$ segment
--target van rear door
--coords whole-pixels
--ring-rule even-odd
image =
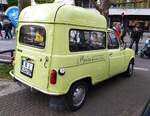
[[[51,50],[49,46],[51,46],[48,39],[49,39],[48,35],[46,35],[46,30],[49,29],[49,26],[45,26],[31,25],[27,24],[29,25],[22,25],[19,30],[19,39],[17,42],[17,47],[16,51],[15,64],[14,73],[16,76],[18,78],[23,82],[31,86],[36,87],[43,90],[44,89],[46,90],[48,85],[49,75],[49,71],[51,55]],[[51,33],[51,31],[48,32]],[[48,44],[50,45],[47,45]]]

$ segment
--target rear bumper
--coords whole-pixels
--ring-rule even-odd
[[[18,77],[14,75],[13,71],[11,71],[9,72],[12,77],[18,81],[30,87],[31,88],[32,88],[41,92],[48,95],[58,96],[59,95],[64,95],[64,93],[48,92],[50,91],[41,90],[40,88],[36,87],[31,84],[26,82]]]

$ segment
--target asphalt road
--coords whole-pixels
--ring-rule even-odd
[[[8,50],[11,49],[15,49],[16,41],[15,36],[14,39],[8,40],[4,40],[6,39],[2,40],[0,38],[0,51]]]
[[[87,101],[81,109],[75,112],[70,112],[64,109],[64,110],[60,109],[56,109],[49,107],[49,102],[51,99],[51,97],[47,95],[37,92],[39,93],[32,93],[27,89],[1,97],[0,100],[0,116],[139,116],[139,115],[142,111],[146,103],[150,97],[150,59],[146,58],[142,59],[137,56],[136,61],[134,76],[131,78],[127,78],[126,76],[122,75],[117,76],[101,83],[95,86],[90,90]]]

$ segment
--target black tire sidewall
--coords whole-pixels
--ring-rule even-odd
[[[128,76],[130,77],[133,76],[134,68],[134,64],[131,60],[128,66],[127,75]],[[130,67],[132,64],[132,73],[130,73],[130,69],[131,71]]]
[[[88,87],[87,83],[85,82],[78,82],[74,84],[73,84],[70,89],[66,96],[67,108],[68,109],[72,111],[75,111],[79,109],[80,107],[81,109],[81,107],[85,102],[87,97]],[[76,89],[78,86],[81,86],[85,88],[85,93],[86,91],[85,96],[83,102],[78,106],[74,106],[73,101],[73,94]]]

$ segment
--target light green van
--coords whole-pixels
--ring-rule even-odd
[[[121,47],[114,34],[113,30],[108,30],[105,18],[94,11],[82,8],[69,5],[56,4],[46,4],[31,6],[24,9],[21,13],[19,19],[19,23],[17,37],[17,41],[16,54],[14,64],[14,70],[9,73],[14,77],[14,78],[22,83],[27,85],[46,94],[53,95],[63,95],[67,96],[67,102],[71,110],[76,110],[80,108],[85,101],[88,89],[88,87],[118,74],[125,72],[130,76],[133,74],[134,56],[133,50],[126,48]]]

